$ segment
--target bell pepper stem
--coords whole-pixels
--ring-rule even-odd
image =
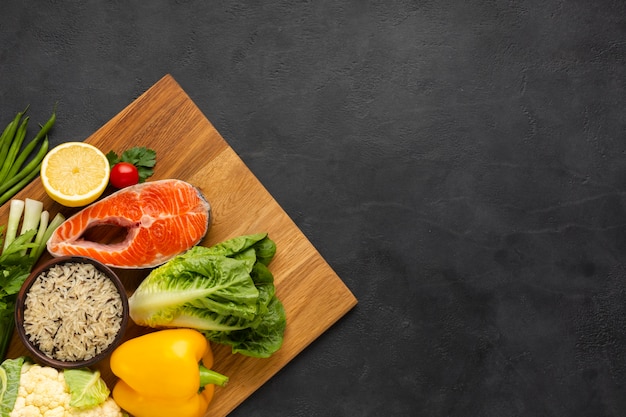
[[[229,379],[228,377],[217,372],[207,368],[203,365],[199,363],[200,381],[200,390],[202,390],[206,385],[211,384],[218,385],[224,387],[227,383]]]

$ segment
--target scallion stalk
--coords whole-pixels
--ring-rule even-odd
[[[34,199],[26,198],[24,202],[25,207],[24,210],[24,216],[21,229],[20,234],[24,234],[28,230],[38,229],[39,224],[42,211],[43,211],[43,202]]]
[[[26,231],[33,230],[38,230],[42,212],[43,210],[43,203],[40,201],[28,198],[26,198],[24,202],[25,204],[24,213],[20,235],[24,235]],[[25,255],[26,251],[21,252]]]
[[[6,231],[3,247],[3,251],[9,246],[16,237],[23,211],[24,211],[25,203],[23,200],[15,199],[10,201],[10,208]]]
[[[43,210],[43,203],[37,200],[29,199],[24,200],[15,199],[10,202],[9,216],[6,227],[6,234],[2,252],[0,254],[0,275],[4,279],[0,279],[0,359],[4,359],[6,355],[14,329],[14,315],[16,296],[24,281],[45,250],[48,241],[54,231],[65,219],[63,215],[59,213],[49,222],[50,215],[48,211]],[[18,237],[17,233],[21,222],[22,226]],[[26,254],[30,248],[30,253]]]
[[[36,261],[40,258],[46,248],[47,243],[50,238],[52,234],[56,229],[59,226],[65,221],[65,217],[61,213],[57,213],[53,219],[49,223],[41,240],[36,247],[31,250],[30,257]]]
[[[35,244],[40,245],[43,240],[49,221],[49,213],[46,209],[41,212],[38,230],[37,234],[35,238]]]

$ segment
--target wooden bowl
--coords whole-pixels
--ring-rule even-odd
[[[112,352],[122,341],[129,319],[128,297],[123,284],[117,275],[110,268],[94,259],[80,256],[65,256],[52,259],[31,272],[18,293],[15,311],[16,329],[21,340],[36,362],[59,369],[90,367],[100,361]],[[49,325],[50,331],[40,332],[44,337],[33,340],[27,328],[32,328],[33,324],[25,323],[25,313],[30,306],[40,308],[36,317],[41,319],[43,323]],[[99,278],[90,281],[84,278],[84,272],[64,272],[63,278],[53,277],[55,272],[71,270],[67,264],[80,264],[91,270],[94,266]],[[71,358],[62,358],[60,352],[76,342],[93,350],[88,354],[76,354]],[[107,341],[95,346],[96,339],[106,337],[98,332],[107,332],[115,326],[106,326],[102,316],[109,316],[115,325],[119,322],[119,329],[115,335],[106,336]],[[110,285],[101,277],[99,272],[112,283],[120,298],[109,299],[110,303],[102,303],[97,298],[111,290]],[[83,330],[70,332],[63,329],[64,323],[74,326],[78,324]],[[102,291],[98,291],[94,288],[89,291],[96,281],[107,287]],[[42,348],[44,339],[48,339],[48,348]],[[90,306],[87,312],[80,306],[86,304]],[[35,316],[27,312],[27,319]],[[41,306],[35,304],[39,299]],[[59,334],[67,336],[64,340]],[[69,310],[78,308],[78,312]],[[55,279],[57,285],[52,286]],[[79,284],[74,279],[80,279]],[[38,288],[33,287],[37,282]],[[29,295],[33,300],[28,301]],[[54,305],[49,305],[54,300]]]

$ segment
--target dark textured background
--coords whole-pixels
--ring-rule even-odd
[[[232,416],[622,416],[626,414],[626,112],[626,2],[621,0],[261,1],[8,1],[2,1],[0,25],[0,121],[4,124],[28,103],[31,117],[43,122],[57,100],[59,120],[51,139],[56,143],[86,138],[165,74],[170,72],[334,268],[361,303],[236,410]]]

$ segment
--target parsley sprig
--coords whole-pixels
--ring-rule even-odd
[[[112,167],[119,162],[125,162],[130,163],[136,166],[139,174],[139,183],[145,182],[146,179],[153,175],[156,162],[156,151],[145,147],[134,147],[124,151],[119,157],[112,149],[106,156],[112,169]]]

